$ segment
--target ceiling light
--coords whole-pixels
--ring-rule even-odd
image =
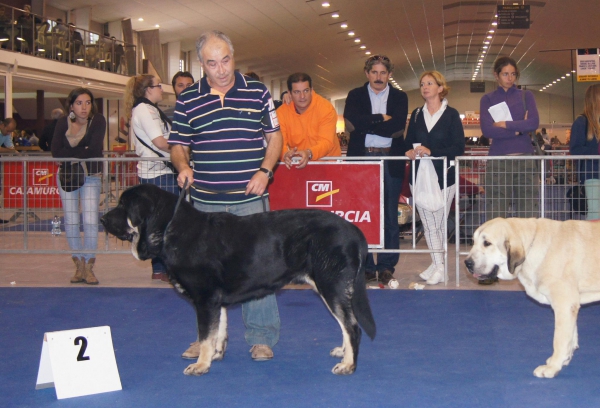
[[[484,50],[483,49],[482,54],[484,54],[488,51]]]
[[[553,84],[556,84],[556,81],[553,81]]]
[[[561,81],[560,77],[558,80],[557,78],[557,82]]]
[[[360,38],[356,38],[354,41],[355,43],[359,43],[361,41]]]
[[[331,16],[333,17],[331,18],[338,18],[341,16],[337,13],[333,13]]]
[[[138,21],[144,21],[144,19],[140,17],[139,19],[138,17]]]
[[[352,31],[349,31],[348,34],[349,36],[353,36],[356,34]]]
[[[570,73],[566,73],[567,78],[568,77],[572,75]]]
[[[541,92],[544,90],[542,89],[538,90]]]
[[[158,28],[161,26],[158,24],[157,24],[153,27]]]
[[[489,33],[493,33],[496,31],[492,29],[487,32]]]
[[[563,79],[566,79],[566,77],[564,76],[560,77]]]
[[[372,53],[370,51],[366,51],[365,53],[366,55],[370,55]]]
[[[484,45],[483,48],[486,49],[489,47],[486,45]]]
[[[484,41],[484,44],[489,45],[490,43],[490,41]]]
[[[478,62],[483,62],[483,59],[479,59]]]
[[[322,5],[322,7],[330,7],[330,3],[328,2],[323,2]]]
[[[346,28],[349,26],[345,23],[342,23],[341,26],[341,28]]]
[[[498,23],[496,22],[492,22],[492,26],[497,26]]]
[[[365,45],[361,45],[360,48],[360,49],[364,49],[367,47]]]
[[[573,70],[570,72],[574,73],[577,71]]]
[[[489,35],[485,38],[490,39],[494,38],[492,37],[494,36]]]

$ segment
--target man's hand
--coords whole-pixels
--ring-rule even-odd
[[[193,170],[189,167],[186,168],[181,170],[179,173],[177,178],[178,186],[183,189],[184,185],[187,179],[187,188],[189,189],[190,185],[192,184],[194,179],[193,176]]]
[[[287,168],[290,169],[292,165],[297,165],[295,166],[299,169],[305,168],[309,160],[309,154],[308,150],[299,150],[295,147],[287,151],[284,155],[284,162]],[[298,157],[301,159],[297,164],[292,161],[294,157]]]
[[[254,194],[258,195],[262,195],[266,189],[269,181],[268,175],[262,171],[258,171],[251,179],[248,184],[245,191],[245,195]]]
[[[384,122],[392,119],[392,117],[386,114],[382,114],[384,121]]]

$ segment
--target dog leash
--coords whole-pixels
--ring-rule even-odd
[[[188,182],[187,178],[186,178],[181,192],[176,205],[173,215],[173,218],[176,213],[182,201],[186,194],[186,190],[187,188]]]

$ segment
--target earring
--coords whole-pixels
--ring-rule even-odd
[[[69,119],[73,121],[74,119],[75,121],[76,117],[73,111],[72,110],[69,114]]]

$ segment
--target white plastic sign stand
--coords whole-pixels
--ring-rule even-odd
[[[45,333],[36,385],[36,389],[55,387],[57,398],[61,399],[114,391],[122,389],[114,352],[110,326],[97,327]]]

